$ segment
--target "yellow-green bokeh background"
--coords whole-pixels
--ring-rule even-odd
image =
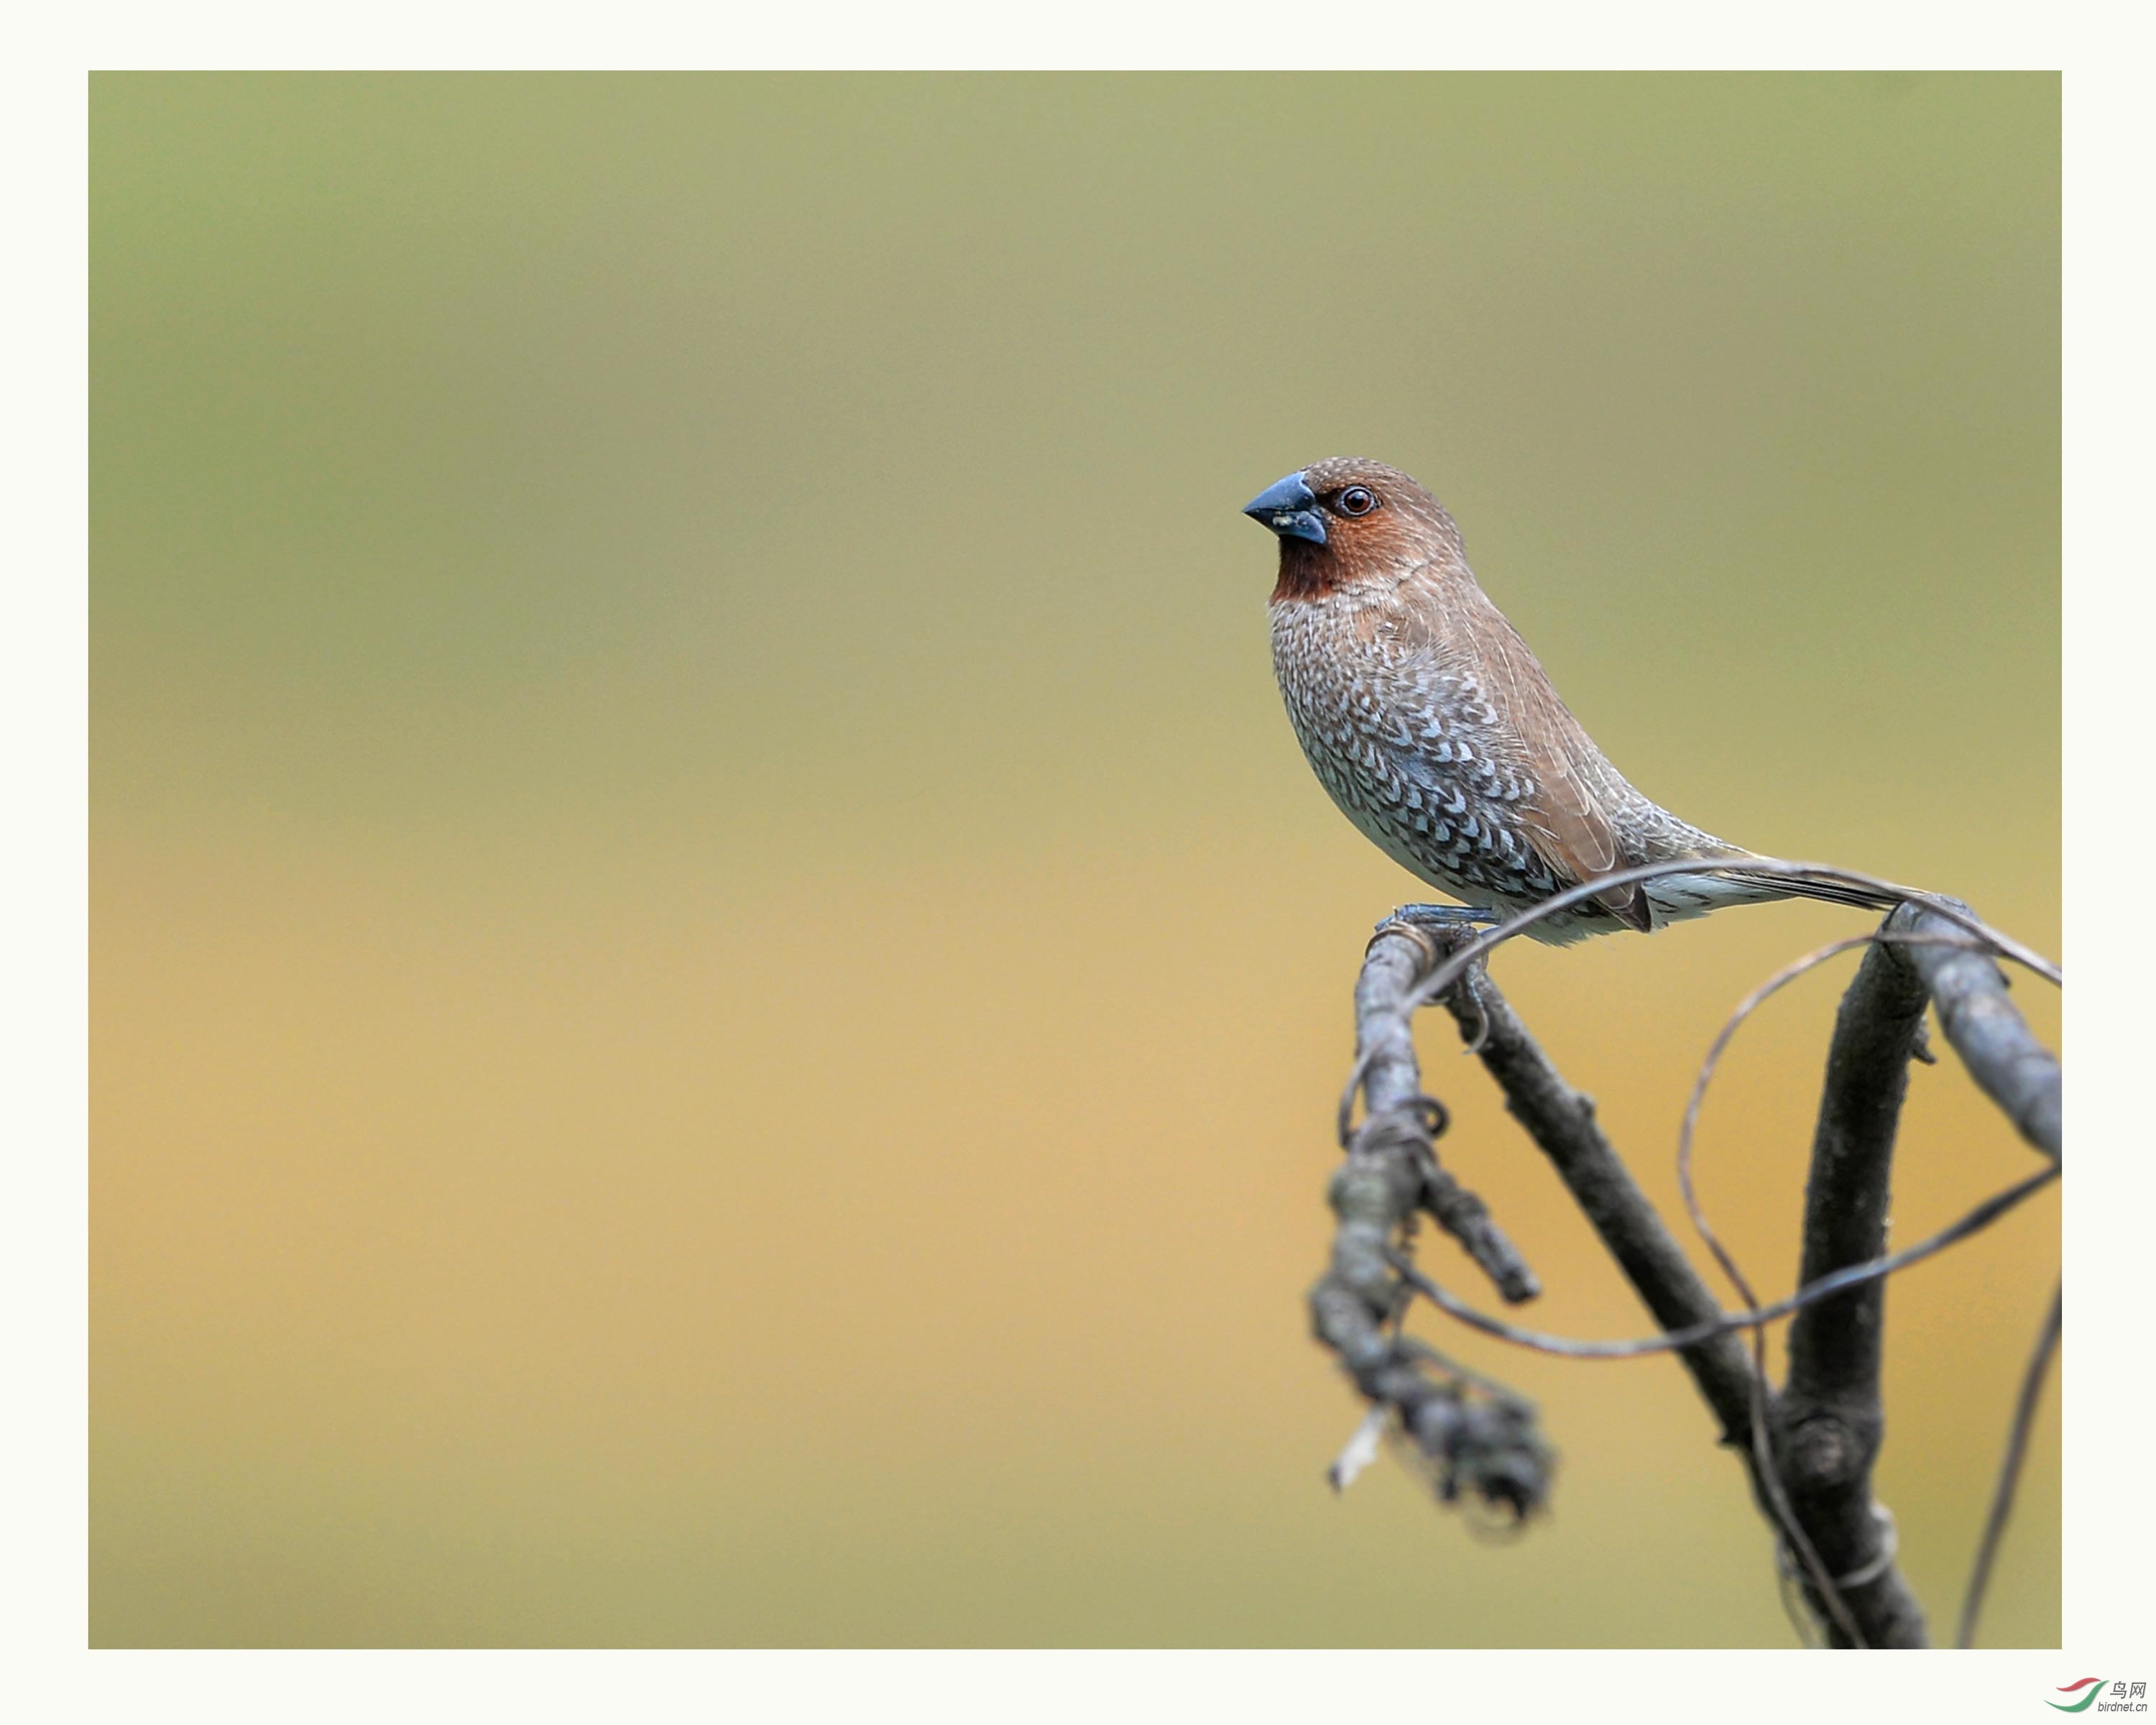
[[[1281,472],[1328,453],[1377,454],[1424,476],[1460,519],[1477,568],[1605,747],[1650,793],[1732,837],[1958,892],[2040,947],[2058,939],[2059,84],[2030,77],[121,77],[92,82],[93,712],[92,1635],[98,1643],[1789,1644],[1765,1533],[1674,1365],[1559,1363],[1442,1338],[1538,1396],[1564,1461],[1549,1519],[1492,1548],[1389,1462],[1337,1501],[1321,1478],[1358,1409],[1305,1332],[1355,963],[1372,921],[1414,889],[1325,803],[1277,708],[1265,649],[1271,545],[1236,510]],[[1886,1495],[1914,1584],[1950,1620],[2020,1366],[2058,1260],[2050,1197],[1892,1292]],[[1500,961],[1499,977],[1659,1195],[1691,1071],[1723,1013],[1768,968],[1859,920],[1800,906]],[[1702,1127],[1705,1194],[1754,1276],[1784,1289],[1835,972],[1793,989],[1738,1042]],[[1443,1024],[1428,1024],[1430,1079],[1459,1117],[1445,1152],[1522,1240],[1550,1287],[1533,1321],[1573,1334],[1637,1333],[1644,1317]],[[1951,1060],[1915,1074],[1895,1223],[1907,1241],[2029,1165]],[[2005,1643],[2060,1640],[2058,1425],[2049,1399],[1988,1626]]]

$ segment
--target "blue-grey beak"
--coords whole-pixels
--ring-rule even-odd
[[[1322,513],[1315,507],[1317,500],[1300,470],[1285,477],[1255,496],[1242,512],[1283,537],[1296,536],[1322,545],[1327,542],[1327,531]]]

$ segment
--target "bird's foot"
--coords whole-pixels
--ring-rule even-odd
[[[1468,931],[1499,927],[1507,920],[1504,914],[1482,907],[1461,905],[1411,904],[1398,907],[1378,927],[1380,931],[1392,924]],[[1479,1054],[1488,1042],[1491,1026],[1487,1009],[1470,986],[1464,990],[1456,983],[1455,993],[1475,1007],[1477,1027],[1463,1053]],[[1474,968],[1480,970],[1485,961],[1478,957]],[[1417,998],[1416,1004],[1425,1005],[1430,1002]]]
[[[1484,907],[1460,905],[1419,903],[1399,906],[1376,926],[1380,928],[1395,922],[1413,926],[1452,927],[1495,927],[1507,920],[1503,914]]]

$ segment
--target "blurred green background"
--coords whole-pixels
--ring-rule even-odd
[[[1430,1332],[1537,1397],[1564,1461],[1548,1519],[1491,1548],[1389,1461],[1336,1501],[1322,1476],[1359,1409],[1306,1332],[1357,959],[1373,921],[1415,890],[1327,803],[1278,709],[1265,642],[1273,547],[1237,510],[1281,473],[1328,453],[1373,454],[1417,473],[1458,516],[1477,570],[1609,754],[1650,793],[1738,840],[1957,892],[2041,947],[2059,940],[2059,80],[2042,76],[104,76],[92,82],[92,1634],[96,1643],[1789,1644],[1767,1534],[1674,1364],[1558,1363]],[[1949,1628],[2020,1368],[2058,1262],[2051,1195],[1893,1287],[1883,1490],[1912,1582]],[[1791,906],[1562,951],[1507,949],[1496,973],[1658,1195],[1692,1070],[1727,1009],[1774,964],[1861,920]],[[1702,1127],[1704,1195],[1756,1281],[1789,1286],[1810,1113],[1843,966],[1789,991],[1736,1045]],[[1447,1160],[1496,1207],[1550,1287],[1530,1321],[1575,1335],[1637,1334],[1645,1318],[1443,1022],[1428,1023],[1429,1082],[1456,1111]],[[2030,1165],[1953,1060],[1915,1072],[1895,1221],[1906,1242]],[[2056,1394],[2050,1396],[1987,1625],[1993,1642],[2060,1640]],[[2025,982],[2017,998],[2055,1037],[2056,1003]],[[1429,1261],[1484,1298],[1447,1244]]]

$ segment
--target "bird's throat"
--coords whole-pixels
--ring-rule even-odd
[[[1280,541],[1281,556],[1276,584],[1270,602],[1317,599],[1337,590],[1346,573],[1337,553],[1330,547],[1287,536]]]

